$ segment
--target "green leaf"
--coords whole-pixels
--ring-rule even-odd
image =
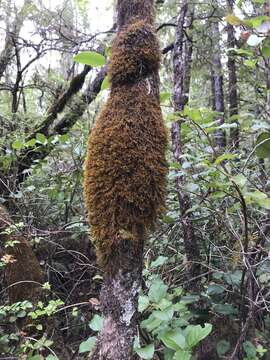
[[[165,102],[171,98],[171,94],[167,92],[162,92],[164,93],[160,93],[160,103],[164,103]]]
[[[242,24],[243,21],[238,17],[232,13],[233,14],[229,14],[225,17],[225,21],[226,21],[231,25],[238,25]]]
[[[240,174],[238,175],[236,175],[232,177],[232,179],[238,186],[243,187],[244,187],[245,183],[246,185],[247,180],[248,179],[244,176]]]
[[[37,133],[36,136],[36,141],[41,144],[44,145],[47,143],[47,139],[44,134],[40,133]]]
[[[189,304],[197,302],[200,298],[200,296],[196,295],[185,295],[187,296],[182,296],[181,301],[186,304]]]
[[[227,160],[229,160],[237,158],[239,156],[236,154],[226,153],[222,155],[220,155],[220,156],[216,158],[215,163],[217,165],[218,165],[224,161]]]
[[[221,356],[225,355],[230,349],[230,343],[228,341],[224,340],[220,340],[217,344],[216,347],[218,355]]]
[[[103,322],[103,318],[99,315],[95,314],[91,321],[90,320],[89,326],[92,330],[96,331],[100,331],[102,328]]]
[[[149,300],[148,296],[142,295],[140,297],[139,295],[138,306],[138,310],[141,314],[149,305]]]
[[[25,145],[28,147],[33,147],[36,143],[36,139],[34,138],[32,139],[31,139],[28,141],[27,141]]]
[[[209,285],[209,286],[207,290],[207,294],[211,296],[211,295],[215,295],[222,294],[225,290],[226,289],[222,286],[217,284],[213,284]]]
[[[189,325],[186,330],[186,334],[187,333],[186,339],[189,349],[191,349],[196,346],[199,342],[209,335],[212,330],[212,326],[213,325],[206,323],[204,327],[203,327],[200,325]]]
[[[262,207],[266,209],[270,209],[270,198],[266,197],[268,196],[262,192],[258,190],[257,190],[253,192],[249,192],[245,193],[245,199],[248,204],[253,203],[257,204],[257,205]]]
[[[24,142],[23,144],[20,140],[16,140],[16,141],[12,143],[12,148],[15,150],[19,150],[23,148],[24,146]]]
[[[254,69],[257,63],[257,60],[254,60],[248,59],[244,61],[244,65],[245,65],[250,68],[253,69]]]
[[[27,316],[26,311],[22,310],[18,312],[17,315],[18,318],[22,318],[26,316],[26,314]]]
[[[108,74],[107,77],[106,75],[101,85],[101,91],[108,89],[110,86],[110,82]]]
[[[82,353],[89,352],[94,348],[97,338],[95,337],[89,337],[86,341],[82,342],[79,347],[79,353]]]
[[[182,330],[180,329],[175,329],[177,330],[172,330],[166,333],[161,338],[162,341],[165,345],[166,346],[171,349],[177,351],[181,349],[184,350],[186,347],[186,341],[185,337],[182,333]]]
[[[224,280],[225,280],[227,284],[232,285],[239,286],[241,282],[242,276],[242,271],[237,270],[233,272],[229,272],[224,275]]]
[[[94,67],[99,67],[105,65],[106,61],[105,57],[102,55],[94,51],[86,51],[82,52],[73,57],[73,60],[80,63]]]
[[[262,51],[262,55],[265,57],[270,57],[270,41],[269,37],[267,38],[266,39],[263,44]],[[269,24],[270,26],[270,23],[268,23]]]
[[[232,306],[234,305],[228,304],[215,304],[213,307],[214,311],[223,315],[233,315],[237,314],[237,310]]]
[[[162,219],[163,221],[164,222],[168,224],[175,222],[175,218],[171,216],[167,215],[164,215]]]
[[[174,359],[175,351],[171,350],[172,349],[165,348],[164,351],[164,360],[172,360]]]
[[[153,316],[156,318],[167,322],[171,320],[173,316],[174,312],[174,310],[172,306],[169,308],[165,309],[162,311],[156,310],[158,311],[153,311]]]
[[[258,205],[268,210],[270,210],[270,198],[266,198],[268,199],[265,199],[261,201],[258,202]]]
[[[151,262],[151,263],[150,267],[153,268],[154,268],[164,265],[164,264],[168,259],[168,257],[162,256],[158,256],[158,257],[155,261]]]
[[[265,57],[270,57],[270,46],[264,46],[262,49],[262,55]]]
[[[148,329],[147,330],[148,332],[152,332],[155,329],[159,327],[162,322],[161,320],[156,318],[151,314],[148,319],[144,320],[141,324],[142,328]]]
[[[226,50],[230,53],[231,53],[231,52],[240,56],[248,56],[248,57],[253,55],[253,51],[250,49],[246,49],[238,48],[240,49],[234,48],[230,48]]]
[[[256,349],[254,345],[249,341],[247,341],[243,343],[243,347],[245,352],[248,357],[249,358],[256,359]]]
[[[164,284],[164,283],[161,279],[157,279],[151,284],[148,295],[150,300],[156,303],[158,303],[166,296],[168,288],[168,286]]]
[[[134,349],[137,354],[143,359],[152,359],[152,358],[154,354],[154,344],[150,344],[144,347],[138,348],[138,347]]]
[[[70,138],[69,134],[64,134],[60,136],[59,139],[59,140],[61,144],[65,144]]]
[[[57,357],[53,355],[48,355],[46,358],[46,360],[59,360],[58,357]]]
[[[268,132],[263,132],[257,137],[256,144],[256,153],[259,158],[269,158],[270,156],[270,133]]]
[[[256,28],[257,31],[260,32],[260,27],[264,22],[268,22],[269,18],[268,17],[264,15],[265,16],[259,16],[251,18],[245,20],[245,23],[246,21],[248,25],[254,28]]]
[[[174,354],[173,360],[189,360],[191,359],[191,355],[189,351],[186,351],[181,349],[177,351],[176,350],[175,356]]]
[[[164,298],[159,302],[158,307],[159,309],[164,310],[168,308],[172,305],[172,301],[168,300],[165,298]]]

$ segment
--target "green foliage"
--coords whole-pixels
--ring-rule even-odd
[[[229,14],[224,2],[216,1],[213,19],[213,2],[196,2],[193,29],[185,28],[186,35],[193,36],[193,51],[189,100],[182,113],[173,109],[173,97],[172,50],[164,54],[160,71],[161,87],[160,99],[169,137],[172,123],[176,121],[181,128],[181,163],[173,159],[171,142],[167,152],[170,171],[168,178],[166,212],[159,221],[155,232],[150,234],[145,246],[143,290],[139,298],[141,334],[134,345],[135,351],[141,358],[150,359],[159,354],[166,359],[190,359],[198,354],[198,348],[213,324],[212,332],[206,338],[212,353],[221,358],[230,357],[240,336],[240,319],[246,319],[249,310],[256,304],[256,321],[244,340],[242,350],[246,360],[261,359],[269,354],[270,318],[264,305],[270,300],[264,298],[270,285],[269,238],[270,181],[269,112],[267,108],[267,65],[270,55],[269,18],[265,16],[264,0],[248,2],[241,0],[236,2],[237,10]],[[15,231],[26,233],[50,281],[44,284],[47,299],[34,305],[26,301],[0,307],[1,334],[0,339],[0,358],[10,356],[35,360],[51,360],[68,358],[58,340],[63,336],[65,342],[73,353],[79,350],[82,360],[93,348],[102,325],[102,318],[89,312],[89,299],[97,304],[103,278],[97,270],[88,240],[88,231],[82,197],[83,165],[88,134],[95,121],[95,115],[103,105],[107,92],[101,91],[95,101],[86,106],[87,110],[65,134],[55,134],[55,128],[68,115],[79,112],[82,99],[86,99],[86,90],[98,70],[110,56],[111,38],[102,33],[110,28],[105,16],[96,37],[89,41],[95,25],[88,7],[93,3],[86,0],[76,0],[75,6],[60,1],[59,7],[48,8],[42,1],[40,7],[28,3],[23,12],[41,39],[41,45],[37,45],[25,25],[17,41],[22,68],[40,49],[42,58],[37,58],[25,72],[19,85],[17,112],[11,111],[16,80],[17,58],[14,50],[6,76],[1,77],[0,130],[0,158],[1,188],[0,201],[10,209],[15,223],[0,233],[9,236]],[[180,191],[190,199],[190,206],[183,215],[190,217],[199,245],[201,268],[200,289],[191,294],[184,288],[190,286],[189,269],[192,262],[186,258],[179,193],[174,180],[185,179]],[[217,18],[226,20],[220,22],[225,108],[223,115],[212,110],[211,77],[210,70],[212,46],[216,39],[209,32],[209,22]],[[68,88],[71,77],[83,67],[77,64],[87,64],[93,67],[79,93],[74,95],[45,131],[41,129],[53,104]],[[236,61],[238,100],[238,113],[230,117],[228,103],[229,88],[227,63],[228,57]],[[178,18],[179,1],[157,1],[157,24],[170,24]],[[164,26],[157,32],[162,49],[172,44],[175,38],[175,26]],[[30,152],[34,162],[21,175],[26,178],[16,188],[17,160],[24,162]],[[12,22],[19,10],[4,1],[0,10],[3,23],[7,17]],[[213,141],[216,130],[224,130],[228,141],[225,149],[217,149]],[[237,44],[228,48],[225,21],[233,25],[236,31]],[[231,135],[238,127],[240,134],[240,145],[235,149],[230,142]],[[1,254],[0,266],[2,272],[13,259],[7,254]],[[84,44],[94,49],[105,46],[105,56],[91,51],[84,51]],[[1,302],[7,304],[6,285],[1,280]],[[17,245],[16,240],[9,239],[2,251]],[[254,280],[255,298],[251,299],[249,282]],[[110,85],[107,76],[101,84],[101,90],[108,89]],[[226,122],[222,125],[215,119],[222,115]],[[42,151],[49,152],[45,158],[38,157]],[[78,53],[75,63],[72,62],[72,54]],[[26,329],[20,325],[27,319]],[[9,190],[2,194],[2,185]],[[103,171],[108,171],[109,161]]]
[[[110,86],[110,81],[108,75],[107,75],[104,79],[101,85],[101,90],[104,91],[102,90],[107,90]]]
[[[269,158],[270,156],[270,133],[268,132],[264,132],[260,134],[256,140],[256,153],[259,158]]]
[[[36,306],[28,301],[19,302],[9,305],[0,306],[0,320],[2,324],[9,324],[9,333],[0,336],[0,348],[1,354],[12,355],[22,357],[27,356],[27,359],[33,359],[56,360],[58,358],[50,347],[53,345],[54,341],[48,338],[44,332],[43,323],[45,318],[47,320],[55,314],[59,307],[63,305],[63,302],[59,300],[50,300],[48,304],[46,304],[39,302]],[[26,335],[28,334],[12,332],[12,325],[19,321],[27,321],[27,331],[31,330],[31,332],[36,334],[35,337]],[[43,357],[44,349],[47,349],[50,355]]]
[[[181,287],[170,292],[168,287],[160,278],[149,274],[148,285],[148,293],[139,297],[139,311],[144,314],[145,320],[142,321],[141,326],[148,334],[148,338],[149,336],[153,343],[141,347],[136,344],[134,351],[144,359],[152,359],[154,351],[154,347],[159,347],[163,346],[162,352],[172,354],[167,359],[181,359],[183,358],[190,359],[194,349],[203,339],[209,335],[212,330],[212,324],[198,325],[194,325],[189,323],[193,317],[192,313],[188,308],[188,304],[196,302],[199,298],[190,296],[184,296]],[[156,268],[159,257],[156,261],[152,262],[153,266],[152,269]],[[164,265],[162,261],[160,265]],[[183,296],[179,297],[180,293]]]
[[[79,353],[91,352],[95,345],[96,341],[96,337],[89,337],[87,340],[82,342],[79,347]]]
[[[102,55],[96,52],[92,51],[84,51],[74,56],[73,60],[76,62],[80,63],[94,67],[99,67],[105,65],[106,61],[105,57]]]
[[[245,356],[244,360],[257,360],[262,358],[267,351],[267,349],[263,348],[262,345],[258,345],[256,348],[250,341],[245,341],[243,345],[243,348],[245,352],[246,358]]]
[[[154,344],[150,344],[144,347],[135,347],[134,350],[140,357],[142,359],[152,359],[152,356],[153,358],[155,347],[154,349]]]
[[[102,317],[98,315],[94,315],[94,316],[90,323],[89,324],[90,328],[94,331],[100,331],[102,328],[103,323],[103,319]]]

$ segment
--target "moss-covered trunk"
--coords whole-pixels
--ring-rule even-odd
[[[96,120],[96,124],[89,137],[84,184],[85,197],[92,237],[96,248],[98,261],[104,272],[105,278],[101,294],[101,307],[104,318],[103,328],[98,338],[96,348],[90,356],[92,360],[128,360],[134,358],[132,347],[137,330],[137,316],[138,296],[141,285],[144,240],[148,230],[153,226],[157,217],[164,206],[164,202],[167,167],[165,157],[167,138],[159,102],[159,81],[158,72],[160,60],[160,50],[153,26],[154,18],[154,0],[118,0],[117,9],[118,32],[112,46],[112,53],[108,71],[111,84],[111,92],[107,102]]]
[[[7,265],[4,269],[5,273],[6,286],[8,291],[9,303],[14,303],[20,301],[28,300],[34,303],[40,299],[44,275],[39,263],[39,262],[34,253],[27,238],[18,230],[10,231],[10,226],[14,225],[6,210],[0,205],[0,258],[3,257],[7,263]],[[11,246],[7,246],[8,241]]]

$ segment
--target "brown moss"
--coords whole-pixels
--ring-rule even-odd
[[[92,235],[97,252],[98,261],[108,272],[113,273],[116,268],[126,269],[125,260],[140,253],[145,232],[153,226],[164,205],[167,167],[165,156],[165,152],[167,144],[167,136],[163,121],[159,102],[158,87],[158,72],[160,57],[160,52],[158,42],[151,26],[146,21],[132,18],[127,26],[123,27],[119,32],[113,44],[111,60],[109,67],[109,74],[112,84],[110,97],[97,119],[96,124],[89,137],[87,157],[85,165],[84,190],[86,203]],[[132,262],[128,261],[126,266],[130,266]],[[132,243],[133,249],[128,245]]]
[[[109,66],[109,74],[112,85],[118,85],[135,82],[139,79],[158,71],[160,60],[160,51],[158,42],[152,27],[148,25],[145,21],[141,20],[142,21],[136,21],[131,23],[121,31],[113,42],[111,58]]]
[[[152,226],[163,205],[165,193],[165,181],[167,169],[165,157],[166,139],[166,132],[163,124],[161,110],[157,98],[152,94],[148,94],[147,81],[133,85],[126,85],[113,89],[107,103],[98,118],[95,127],[91,133],[89,139],[85,173],[85,180],[84,184],[86,204],[93,235],[98,252],[98,256],[102,264],[106,264],[114,246],[117,246],[117,240],[120,236],[120,231],[124,230],[133,234],[135,228],[142,224],[147,228]]]
[[[27,239],[21,234],[15,231],[11,234],[2,233],[13,223],[4,207],[0,207],[0,229],[1,255],[2,257],[4,255],[7,261],[7,265],[5,268],[5,277],[8,290],[9,299],[10,303],[26,300],[29,300],[33,302],[37,301],[40,295],[41,289],[40,283],[41,285],[43,282],[43,272],[37,259]],[[12,246],[5,247],[4,245],[7,241],[11,242]]]
[[[41,290],[41,285],[43,282],[43,273],[39,263],[27,239],[22,236],[17,235],[13,239],[19,242],[12,247],[7,247],[6,252],[12,256],[15,261],[7,265],[6,272],[6,280],[9,287],[8,290],[9,299],[10,303],[12,303],[25,300],[29,300],[33,302],[37,301],[40,296]]]
[[[154,21],[154,0],[118,0],[117,11],[118,16],[117,19],[117,23],[120,28],[131,21],[131,19],[144,20],[149,24],[153,25]]]

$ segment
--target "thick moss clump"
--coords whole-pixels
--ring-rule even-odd
[[[131,23],[120,31],[113,44],[111,62],[109,68],[109,75],[111,79],[112,87],[109,99],[97,119],[96,124],[89,137],[87,157],[85,167],[84,192],[91,230],[97,252],[98,261],[108,272],[112,272],[119,267],[119,263],[123,264],[123,251],[126,241],[136,243],[139,249],[142,244],[142,234],[154,225],[156,218],[163,208],[165,193],[167,167],[165,157],[165,153],[167,142],[167,135],[163,122],[158,93],[158,72],[160,53],[157,40],[151,28],[143,21],[139,20]]]
[[[142,78],[150,75],[153,73],[158,71],[160,60],[160,51],[158,42],[151,26],[147,25],[143,20],[131,23],[120,32],[114,41],[112,48],[111,60],[109,66],[109,75],[112,86],[128,83],[133,83]]]
[[[19,233],[15,231],[10,234],[4,231],[13,223],[4,207],[0,207],[0,228],[1,256],[5,256],[9,260],[5,269],[5,277],[8,289],[9,302],[14,303],[19,301],[28,300],[34,302],[39,299],[41,292],[41,285],[43,282],[44,275],[39,263],[27,239]],[[8,241],[12,246],[4,247]]]

